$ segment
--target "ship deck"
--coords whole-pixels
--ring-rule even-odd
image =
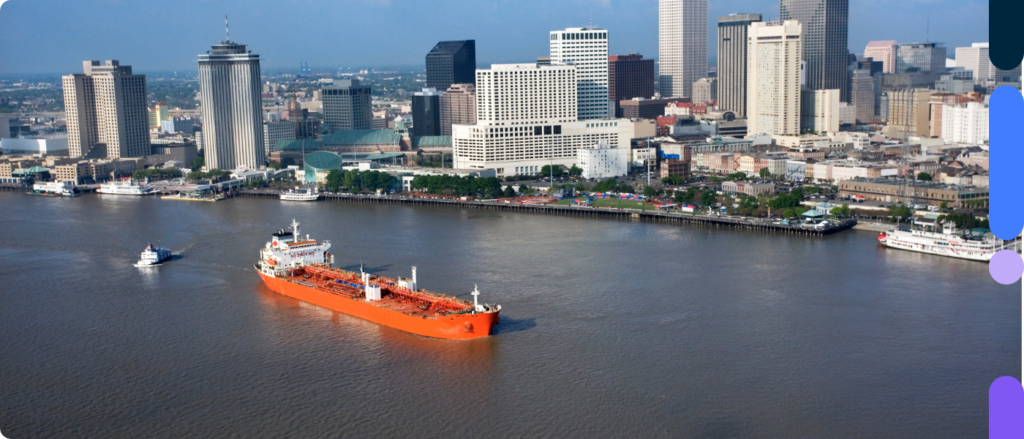
[[[376,305],[394,311],[413,316],[419,316],[427,318],[445,316],[454,313],[466,313],[472,311],[474,307],[472,303],[453,297],[422,290],[414,291],[400,287],[397,279],[376,275],[370,275],[370,284],[381,286],[381,300],[370,302]],[[283,278],[295,283],[330,293],[355,299],[365,299],[364,286],[359,274],[345,270],[320,266],[308,266],[303,268],[290,270]]]

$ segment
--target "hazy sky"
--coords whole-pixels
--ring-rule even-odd
[[[425,55],[438,40],[476,39],[478,64],[528,62],[548,53],[548,31],[591,24],[609,29],[611,54],[639,53],[657,59],[657,0],[177,0],[8,0],[0,8],[0,73],[80,73],[82,59],[117,59],[138,71],[197,70],[196,56],[224,37],[224,14],[230,17],[231,39],[242,43],[261,56],[263,67],[297,67],[301,60],[313,67],[342,66],[360,67],[423,66]],[[930,41],[942,41],[950,48],[988,40],[987,0],[850,0],[849,48],[859,54],[869,40],[893,39],[904,43],[926,40],[926,26],[930,20]],[[778,0],[709,0],[709,58],[714,58],[717,17],[731,13],[762,13],[766,20],[778,18]]]

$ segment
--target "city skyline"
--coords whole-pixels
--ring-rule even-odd
[[[361,68],[422,66],[423,55],[440,40],[476,39],[478,68],[494,63],[532,62],[549,51],[546,35],[550,30],[593,25],[618,35],[609,42],[609,54],[641,53],[651,60],[658,57],[658,4],[653,1],[624,0],[580,1],[567,4],[543,4],[538,8],[524,8],[508,4],[487,4],[450,0],[427,6],[395,0],[371,0],[341,4],[282,5],[273,1],[196,2],[186,7],[169,9],[147,4],[128,7],[117,1],[83,5],[65,0],[11,0],[0,7],[0,38],[10,43],[0,48],[0,74],[64,73],[77,67],[82,59],[130,59],[140,73],[160,71],[189,71],[195,68],[191,60],[223,36],[223,15],[231,16],[233,39],[242,41],[263,55],[265,69],[292,68],[303,61],[315,68],[344,67]],[[987,2],[956,3],[951,1],[884,3],[877,0],[864,0],[850,4],[848,48],[854,53],[862,53],[868,41],[892,39],[901,43],[937,41],[948,47],[969,47],[971,43],[987,41]],[[779,19],[779,1],[746,0],[710,3],[708,11],[708,31],[716,27],[718,17],[732,13],[760,13],[766,22]],[[456,7],[477,18],[444,26],[429,25],[440,18],[447,7]],[[411,17],[404,26],[371,18],[390,13]],[[97,22],[120,16],[119,26],[86,27],[84,23]],[[716,65],[717,41],[708,37],[709,64]],[[41,19],[72,25],[50,28],[40,35]],[[303,34],[291,35],[276,29],[303,29]],[[338,13],[346,14],[345,26],[337,26]],[[151,39],[155,27],[163,37]]]

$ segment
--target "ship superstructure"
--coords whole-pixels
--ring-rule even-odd
[[[304,191],[295,191],[290,189],[287,193],[282,193],[279,198],[284,201],[315,201],[320,198],[320,194],[316,189],[308,188]]]
[[[154,194],[156,189],[147,184],[141,184],[133,180],[127,180],[129,181],[104,183],[95,191],[98,193],[116,195],[133,195],[138,196]]]
[[[394,278],[363,272],[358,273],[331,267],[335,257],[327,251],[332,247],[330,241],[318,241],[299,234],[298,222],[293,221],[290,232],[282,229],[272,235],[270,240],[260,252],[260,259],[254,266],[268,287],[275,292],[336,311],[423,336],[447,339],[470,339],[488,336],[499,319],[500,305],[478,304],[479,291],[474,289],[472,302],[419,289],[414,266],[411,278]]]
[[[139,261],[135,265],[138,267],[152,266],[157,265],[171,258],[172,254],[170,250],[163,248],[155,247],[150,243],[145,250],[141,253]]]

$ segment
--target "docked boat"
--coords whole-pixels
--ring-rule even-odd
[[[165,261],[169,260],[173,255],[169,249],[154,247],[151,243],[141,254],[141,259],[134,265],[137,267],[145,267],[158,265]]]
[[[935,230],[938,226],[905,229],[903,228],[880,233],[877,238],[879,243],[887,247],[943,256],[987,262],[991,260],[995,253],[1003,249],[1012,248],[1003,241],[995,237],[986,229],[975,229],[959,231],[953,223],[942,225],[941,232]]]
[[[113,182],[102,184],[100,186],[96,191],[97,193],[117,195],[133,195],[138,196],[154,194],[155,192],[155,188],[147,184],[140,184],[132,180],[127,181]]]
[[[72,182],[68,181],[64,181],[62,182],[41,182],[33,184],[33,190],[27,193],[31,195],[61,196],[72,197],[77,196]]]
[[[317,201],[320,197],[320,192],[312,188],[308,188],[304,191],[295,191],[291,189],[286,193],[282,193],[280,196],[280,200],[289,201]]]
[[[312,304],[414,334],[441,339],[471,339],[489,336],[499,319],[500,305],[479,304],[479,290],[473,290],[473,302],[420,289],[417,283],[415,266],[411,278],[394,278],[362,272],[358,273],[331,267],[335,257],[328,252],[331,246],[330,241],[319,241],[300,236],[297,222],[293,221],[290,232],[283,229],[273,234],[260,253],[260,259],[254,266],[266,285],[273,291]]]

